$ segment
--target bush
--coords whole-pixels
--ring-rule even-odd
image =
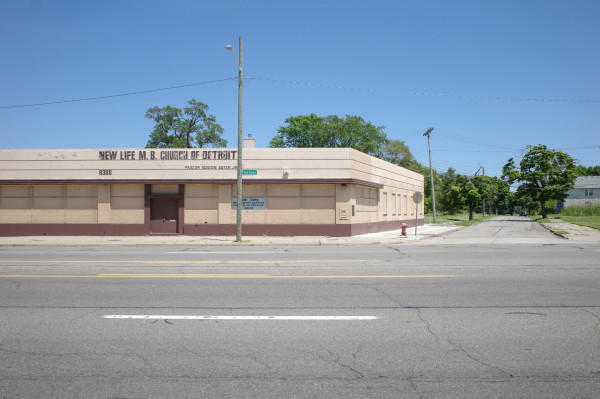
[[[561,216],[600,216],[600,204],[592,204],[594,205],[575,206],[571,206],[564,208],[561,212]]]

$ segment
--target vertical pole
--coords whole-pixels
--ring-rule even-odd
[[[482,196],[482,216],[484,219],[485,215],[485,198],[483,194]],[[483,166],[482,169],[482,176],[485,177],[485,170]],[[484,180],[482,180],[482,189],[484,185]],[[482,191],[484,191],[483,189]]]
[[[435,200],[434,185],[432,167],[431,153],[430,140],[430,135],[433,130],[433,128],[429,128],[423,136],[427,136],[428,140],[429,157],[430,171],[431,188],[432,196],[433,219],[433,221],[434,225],[436,222],[436,209]]]
[[[237,174],[237,199],[236,222],[236,242],[242,242],[242,178],[243,164],[242,160],[243,134],[242,120],[243,100],[242,102],[243,94],[243,46],[242,37],[239,37],[239,64],[238,87],[238,151]]]
[[[416,218],[415,225],[415,237],[417,237],[418,219],[418,212],[419,202],[415,201],[416,210],[415,211]]]

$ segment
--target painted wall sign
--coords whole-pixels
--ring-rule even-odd
[[[123,151],[117,150],[107,150],[99,151],[98,156],[98,160],[188,160],[233,160],[237,159],[237,150],[201,150],[185,149],[177,150],[145,149],[136,151],[130,150]]]
[[[242,198],[242,210],[266,210],[266,198]],[[232,210],[237,210],[237,197],[232,200]]]

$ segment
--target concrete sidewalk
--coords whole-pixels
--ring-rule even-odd
[[[268,236],[242,236],[242,243],[235,243],[235,236],[37,236],[15,237],[0,237],[0,246],[159,246],[296,246],[323,245],[336,246],[359,245],[387,245],[409,243],[413,243],[434,237],[443,237],[448,234],[464,228],[460,226],[427,224],[418,228],[415,236],[415,228],[407,228],[407,236],[403,237],[400,230],[373,233],[349,237],[307,236],[292,236],[288,237]],[[553,219],[549,222],[541,225],[558,236],[563,237],[571,241],[596,242],[600,243],[600,231],[592,228],[579,226],[565,222],[559,219]],[[470,239],[450,234],[443,242],[447,244],[456,241],[456,243],[474,243]],[[494,238],[495,243],[511,243],[515,240]],[[439,240],[425,240],[431,244],[435,243]],[[521,243],[527,243],[522,239],[517,239]]]
[[[545,228],[557,235],[570,240],[577,241],[600,242],[600,230],[588,227],[572,224],[559,219],[549,219],[549,222],[545,223],[541,223]]]
[[[37,236],[15,237],[0,237],[0,246],[155,246],[159,245],[170,246],[267,246],[272,245],[276,246],[327,245],[367,245],[408,243],[436,236],[460,229],[460,226],[452,226],[428,224],[424,226],[419,226],[415,236],[415,228],[408,228],[406,237],[401,236],[401,230],[398,230],[367,234],[349,237],[308,236],[279,237],[273,236],[242,236],[242,243],[235,243],[235,236]]]

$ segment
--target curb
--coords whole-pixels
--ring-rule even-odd
[[[235,236],[171,236],[165,237],[153,236],[40,236],[0,237],[0,247],[21,247],[30,246],[47,247],[54,246],[61,247],[72,246],[76,247],[115,246],[202,246],[225,247],[264,246],[340,246],[363,245],[399,245],[413,243],[433,237],[439,237],[458,228],[450,227],[439,229],[437,225],[427,229],[419,229],[417,237],[409,233],[406,237],[402,237],[400,231],[393,231],[348,237],[302,236],[291,237],[247,236],[240,242],[235,242]]]
[[[543,227],[548,231],[552,233],[556,236],[564,239],[568,239],[569,238],[564,235],[557,232],[560,230],[555,230],[551,227],[550,226],[551,222],[547,223],[544,223],[536,222]]]

